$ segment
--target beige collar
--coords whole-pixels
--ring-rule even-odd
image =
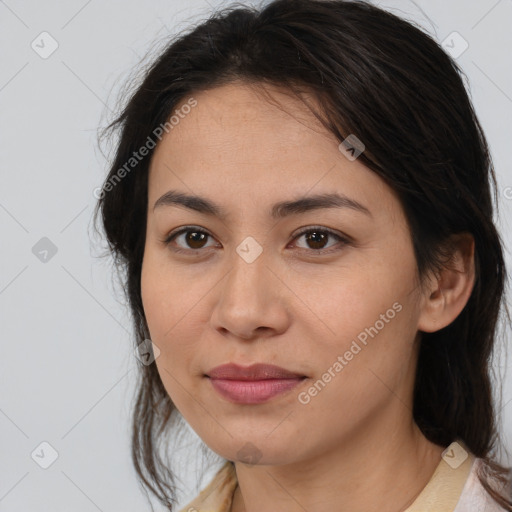
[[[475,459],[461,440],[450,444],[444,452],[441,460],[428,483],[416,499],[412,505],[407,508],[404,512],[453,512],[459,500]]]

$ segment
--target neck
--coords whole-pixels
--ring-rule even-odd
[[[399,431],[397,425],[404,427],[403,418],[389,422],[387,426],[380,423],[380,429],[372,435],[361,429],[337,448],[312,458],[280,466],[247,466],[242,463],[235,462],[238,484],[234,496],[231,512],[259,512],[263,510],[280,510],[284,512],[318,512],[331,509],[340,512],[401,512],[411,505],[430,479],[440,461],[443,448],[428,441],[412,421]]]

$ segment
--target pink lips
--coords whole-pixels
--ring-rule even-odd
[[[277,366],[265,364],[257,364],[247,367],[242,367],[235,364],[225,364],[210,370],[207,375],[214,389],[221,395],[234,403],[243,404],[256,404],[265,402],[277,395],[292,389],[305,379],[305,376],[286,370]]]

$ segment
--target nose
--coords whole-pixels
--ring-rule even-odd
[[[272,265],[264,250],[254,261],[245,259],[234,250],[229,262],[231,270],[227,274],[215,288],[217,294],[215,300],[211,318],[212,326],[224,336],[229,335],[246,340],[258,339],[262,337],[270,337],[285,332],[290,322],[289,298],[291,294],[280,278],[276,265]]]

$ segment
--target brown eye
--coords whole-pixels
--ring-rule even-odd
[[[305,238],[306,242],[311,248],[316,249],[323,249],[328,240],[329,235],[319,231],[311,231],[305,234]]]
[[[195,249],[199,249],[203,247],[208,236],[205,232],[191,231],[187,231],[185,235],[185,242],[190,248]]]
[[[165,245],[174,245],[177,247],[172,247],[173,250],[179,252],[196,251],[205,248],[212,247],[206,245],[209,238],[212,238],[210,234],[202,230],[197,229],[193,227],[185,227],[169,235],[164,241]]]
[[[302,238],[304,239],[306,246],[299,246],[299,248],[307,250],[309,249],[312,253],[322,254],[332,252],[336,250],[336,245],[344,246],[345,244],[350,243],[348,239],[326,228],[320,227],[309,227],[297,235],[295,239],[298,240]],[[329,240],[333,240],[334,243],[328,244]],[[332,246],[335,248],[331,250]]]

